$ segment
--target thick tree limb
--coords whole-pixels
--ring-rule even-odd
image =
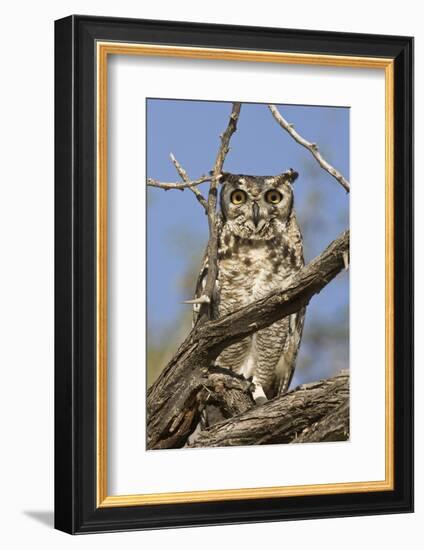
[[[350,190],[350,183],[344,178],[342,174],[338,171],[324,159],[320,153],[316,143],[310,143],[305,139],[294,129],[293,124],[287,122],[277,109],[275,105],[268,105],[269,108],[274,118],[281,127],[288,132],[295,141],[310,151],[321,167],[337,180],[348,193]]]
[[[349,403],[348,392],[345,401],[338,407],[334,408],[334,411],[325,416],[320,420],[316,422],[310,427],[304,429],[302,433],[292,442],[299,443],[306,443],[328,441],[343,441],[349,438]]]
[[[303,385],[284,395],[276,398],[260,406],[254,407],[239,415],[219,423],[210,428],[200,432],[196,440],[191,446],[198,447],[237,446],[322,441],[337,441],[349,439],[349,376],[347,372],[343,372],[333,378]]]
[[[252,395],[254,387],[251,381],[247,380],[227,369],[221,369],[217,366],[202,370],[189,380],[189,384],[186,388],[187,394],[186,406],[174,418],[164,437],[153,446],[148,445],[148,448],[160,449],[180,447],[186,443],[188,437],[196,426],[200,418],[200,414],[205,407],[215,406],[219,410],[220,418],[230,418],[246,411],[255,405]]]
[[[297,311],[308,304],[311,298],[332,280],[344,267],[344,256],[349,252],[349,232],[345,231],[341,236],[330,244],[325,251],[287,281],[284,287],[255,302],[219,319],[196,325],[148,392],[147,399],[147,445],[149,449],[176,447],[182,446],[197,424],[201,408],[197,399],[198,394],[209,374],[209,367],[223,349],[268,326],[280,319]]]

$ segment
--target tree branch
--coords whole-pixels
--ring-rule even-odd
[[[150,178],[147,179],[147,185],[153,187],[162,189],[166,191],[171,190],[179,190],[183,191],[188,188],[197,186],[205,182],[211,181],[211,176],[205,176],[205,175],[194,181],[189,181],[185,183],[163,182]]]
[[[189,189],[194,193],[196,197],[199,202],[203,207],[207,214],[208,208],[207,201],[206,200],[196,186],[192,186],[191,183],[192,183],[185,170],[180,164],[172,153],[170,153],[170,157],[175,167],[181,178]]]
[[[310,143],[305,139],[294,129],[293,124],[287,122],[277,109],[275,105],[268,105],[269,108],[274,118],[281,127],[288,132],[295,141],[310,151],[321,167],[337,180],[348,193],[350,190],[350,183],[344,178],[342,174],[338,171],[323,158],[319,151],[316,143]]]
[[[335,407],[332,412],[331,412],[318,421],[313,424],[309,427],[304,429],[303,432],[292,442],[299,443],[309,443],[326,441],[328,442],[343,441],[348,439],[350,431],[349,420],[350,415],[349,402],[349,398],[348,387],[347,389],[345,402],[344,400],[339,407]]]
[[[217,201],[217,189],[223,166],[226,156],[229,151],[229,144],[232,136],[237,128],[237,124],[241,108],[241,103],[233,103],[232,110],[226,130],[220,137],[221,141],[220,145],[212,172],[212,178],[209,190],[207,205],[207,209],[209,230],[208,251],[208,270],[203,295],[209,298],[209,303],[203,303],[201,306],[197,323],[201,323],[211,317],[213,293],[218,273],[217,261],[218,249],[218,239],[219,235],[218,222],[216,209]]]
[[[229,145],[232,135],[236,130],[241,107],[241,103],[233,103],[231,112],[226,130],[220,137],[220,146],[218,151],[213,169],[210,176],[203,176],[197,180],[190,180],[187,173],[171,152],[170,157],[178,173],[183,181],[183,183],[170,183],[162,182],[149,178],[147,181],[147,185],[165,190],[181,190],[188,189],[194,193],[197,199],[204,209],[208,217],[209,237],[207,249],[208,265],[208,270],[202,298],[195,301],[201,305],[198,317],[198,323],[202,323],[211,317],[212,305],[212,298],[217,277],[217,260],[219,228],[218,225],[219,220],[216,209],[217,203],[217,190],[224,162],[229,150]],[[207,181],[211,181],[207,201],[196,186]],[[186,303],[194,303],[194,301],[190,300]]]
[[[303,385],[296,388],[292,391],[234,417],[219,423],[201,432],[191,446],[196,447],[209,447],[293,443],[319,441],[342,441],[349,438],[349,375],[347,371],[343,371],[338,375],[329,379]]]
[[[149,449],[176,447],[182,446],[197,424],[201,410],[197,396],[209,374],[209,367],[223,349],[299,310],[308,304],[311,298],[330,282],[344,267],[344,258],[349,250],[349,232],[345,231],[340,237],[331,243],[323,253],[287,280],[283,288],[274,291],[267,296],[226,316],[195,326],[147,394],[147,445]]]

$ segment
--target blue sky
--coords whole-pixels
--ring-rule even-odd
[[[294,185],[295,206],[304,235],[306,262],[319,253],[349,225],[349,197],[337,182],[318,165],[309,152],[298,144],[279,127],[265,104],[243,104],[236,133],[232,137],[230,150],[223,169],[230,172],[263,175],[274,175],[291,168],[300,173]],[[189,306],[180,303],[192,296],[190,280],[194,283],[208,235],[206,216],[190,191],[165,191],[148,187],[147,246],[147,309],[149,342],[159,342],[176,331]],[[161,181],[180,181],[169,157],[172,152],[193,180],[207,173],[213,166],[219,143],[219,136],[226,127],[231,108],[231,102],[216,102],[150,99],[147,103],[147,176]],[[278,105],[280,112],[308,140],[317,143],[323,156],[349,179],[349,109],[337,107]],[[308,308],[305,335],[309,324],[311,329],[320,323],[335,322],[348,307],[348,276],[345,272],[312,300]],[[313,367],[297,373],[296,382],[303,382],[313,378],[333,374],[332,358],[324,354],[317,359]],[[207,194],[207,183],[200,187]]]

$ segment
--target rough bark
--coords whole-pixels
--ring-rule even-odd
[[[251,381],[228,370],[217,367],[210,367],[207,381],[205,383],[205,392],[199,396],[200,408],[207,405],[215,405],[220,411],[224,417],[229,418],[236,416],[246,411],[254,406],[255,402],[252,396],[254,386]]]
[[[199,404],[199,392],[204,391],[205,380],[209,378],[209,367],[217,356],[228,346],[272,324],[278,320],[297,311],[308,304],[311,298],[332,280],[344,267],[349,248],[349,232],[345,231],[339,238],[332,242],[323,253],[289,279],[284,287],[273,292],[264,298],[221,318],[195,326],[147,394],[147,445],[149,449],[179,447],[183,446],[197,424],[202,407],[202,399]]]
[[[200,420],[200,413],[207,407],[213,406],[219,413],[219,418],[230,418],[243,413],[256,405],[252,395],[254,387],[251,381],[230,371],[212,365],[207,369],[203,369],[190,379],[190,389],[187,388],[187,399],[184,407],[179,413],[173,416],[173,422],[164,435],[155,445],[148,445],[148,448],[162,449],[167,448],[176,448],[184,446],[189,436]],[[169,399],[179,401],[176,393]]]
[[[349,438],[349,376],[347,372],[343,372],[333,378],[303,385],[284,395],[267,402],[260,406],[254,407],[239,415],[219,423],[201,432],[191,447],[206,447],[252,445],[311,442],[320,441],[342,441]]]
[[[347,394],[345,401],[338,407],[308,428],[306,428],[294,442],[298,443],[330,441],[343,441],[349,439],[349,399]]]

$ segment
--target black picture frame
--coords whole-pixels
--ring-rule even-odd
[[[413,39],[409,37],[329,32],[82,16],[73,15],[55,22],[55,527],[71,534],[144,529],[396,513],[413,511]],[[394,490],[340,494],[138,506],[98,507],[96,496],[96,220],[96,160],[95,45],[98,40],[309,53],[342,56],[381,57],[394,59],[394,278],[395,282],[394,297]]]

